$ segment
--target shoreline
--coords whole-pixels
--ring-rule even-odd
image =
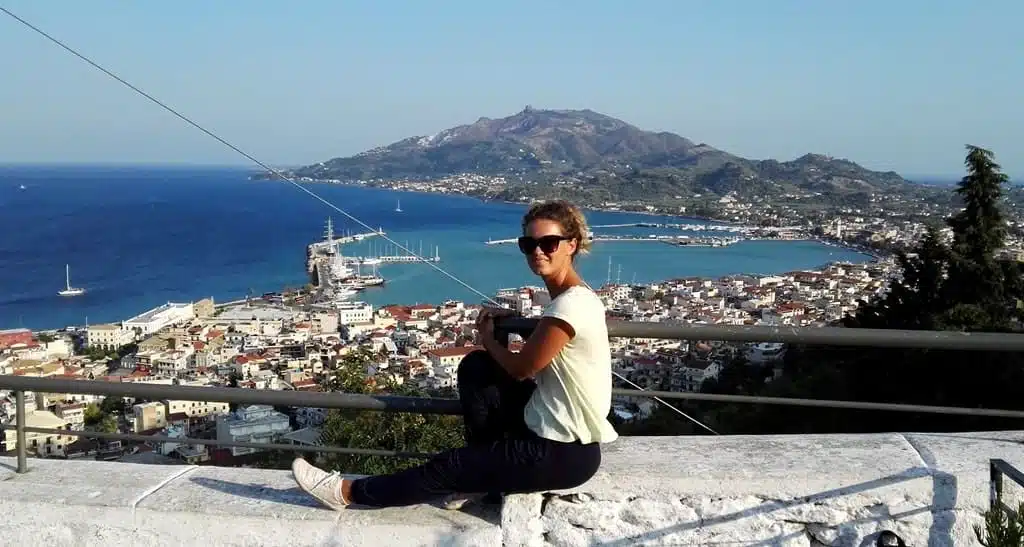
[[[295,184],[316,184],[368,188],[393,192],[403,192],[413,194],[454,196],[474,199],[483,203],[493,202],[528,207],[529,203],[509,200],[488,198],[484,196],[469,193],[455,192],[442,192],[419,189],[400,189],[354,182],[336,182],[329,180],[296,180]],[[683,216],[677,213],[668,213],[644,211],[636,211],[598,206],[580,206],[581,210],[618,214],[629,214],[664,217],[674,219],[696,221],[719,224],[729,226],[738,226],[743,224],[738,222],[698,216]],[[247,178],[251,181],[286,183],[288,182],[275,177],[263,178],[255,178],[251,175]]]
[[[191,303],[204,298],[213,298],[215,310],[219,311],[229,307],[243,305],[249,300],[258,303],[263,302],[260,297],[246,298],[231,297],[223,302],[218,302],[218,295],[207,294],[197,299],[188,299]],[[719,281],[737,275],[768,276],[779,275],[794,270],[789,269],[779,272],[762,272],[753,274],[744,272],[733,272],[715,276],[685,276],[685,278],[715,281]],[[802,271],[823,271],[833,266],[859,263],[847,260],[833,260]],[[31,332],[40,333],[45,332],[49,333],[63,331],[70,328],[83,329],[86,325],[76,324],[70,324],[59,327],[35,329],[30,328]],[[667,283],[680,277],[676,276],[635,284],[641,286]],[[883,259],[878,256],[851,248],[851,249],[870,258],[860,263],[876,263]],[[396,306],[412,305],[412,303],[392,302],[373,306],[378,309],[388,306]],[[808,242],[823,243],[815,238],[796,240],[773,240],[778,241]],[[127,319],[120,319],[92,324],[117,323]],[[440,301],[452,299],[448,297],[441,297]],[[634,285],[631,283],[619,283],[619,285]],[[19,327],[5,327],[0,324],[0,328],[17,328]],[[351,301],[361,301],[357,298],[352,298]]]
[[[83,325],[82,314],[64,313],[62,304],[56,301],[42,300],[35,304],[24,307],[28,322],[23,324],[30,329],[50,330]],[[145,295],[140,298],[122,298],[116,302],[104,303],[86,302],[91,308],[91,323],[106,322],[119,322],[150,308]],[[465,294],[439,293],[435,296],[425,294],[417,295],[404,286],[394,292],[387,289],[354,296],[353,300],[368,299],[378,306],[388,303],[409,303],[427,298],[443,299],[449,296],[473,302],[471,295]],[[185,286],[179,295],[171,295],[173,301],[184,302],[193,301],[212,296],[221,308],[231,302],[245,302],[245,291],[230,292],[231,285],[249,285],[240,283],[227,285],[228,292],[220,292],[215,287]],[[286,286],[302,286],[306,279],[299,262],[289,262],[279,266],[280,270],[295,273],[293,282],[290,275],[275,276],[279,279],[265,284],[255,278],[246,281],[260,287],[257,293],[280,290]],[[409,192],[420,194],[442,194],[446,197],[471,199],[478,203],[490,202],[507,203],[503,201],[470,194],[432,191],[425,189],[408,190],[357,184],[345,184],[352,187],[379,190],[383,199],[387,197],[384,193]],[[797,269],[798,265],[785,261],[768,268],[743,266],[717,268],[700,277],[709,280],[720,279],[740,271],[753,269],[762,270],[768,275]],[[678,268],[663,268],[642,276],[641,284],[662,282],[688,270],[685,265]],[[625,214],[640,215],[691,222],[700,218],[656,213],[593,208],[589,210],[613,213],[619,216]],[[879,258],[873,253],[867,253],[861,248],[827,242],[839,251],[845,249],[858,255],[838,262],[865,262]],[[832,264],[836,259],[818,250],[819,259],[802,263],[807,269],[818,268],[820,263]],[[7,325],[0,325],[0,329],[21,327],[19,317],[15,314]],[[810,237],[803,239],[772,239],[779,241],[814,241],[820,244],[827,241]],[[231,177],[243,184],[247,182],[244,172]],[[117,280],[113,279],[110,289],[117,292]],[[330,182],[306,182],[303,184],[339,184]],[[716,224],[725,226],[730,223],[711,220]],[[526,207],[522,202],[506,202]],[[162,303],[166,299],[161,299],[151,305]],[[600,282],[605,275],[596,276]],[[780,246],[778,251],[769,254],[783,252]],[[505,214],[513,214],[507,208]],[[628,274],[622,280],[629,281]],[[638,270],[635,274],[645,273]],[[189,293],[197,294],[192,298]]]
[[[482,203],[499,203],[527,207],[529,203],[505,200],[490,199],[479,195],[457,192],[441,192],[419,189],[400,189],[349,182],[336,182],[325,180],[314,180],[310,181],[296,181],[297,184],[317,184],[367,188],[390,192],[400,192],[424,195],[439,195],[472,199]],[[592,211],[612,214],[641,215],[655,217],[662,217],[675,220],[694,221],[719,224],[725,226],[744,226],[743,223],[696,216],[683,216],[676,214],[651,212],[647,211],[633,211],[592,206],[580,207],[585,211]],[[806,237],[797,239],[763,238],[755,239],[761,241],[797,241],[814,242],[836,247],[868,256],[873,260],[881,260],[882,257],[863,248],[846,243],[810,235]],[[251,175],[248,180],[270,182],[287,183],[277,178],[267,178],[253,179]]]

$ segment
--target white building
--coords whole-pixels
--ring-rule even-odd
[[[173,303],[169,302],[132,318],[124,322],[124,328],[129,331],[137,331],[140,336],[146,336],[158,331],[163,328],[181,322],[188,321],[196,317],[193,303]]]
[[[42,457],[55,456],[64,456],[66,446],[78,439],[74,436],[49,433],[24,432],[28,451]],[[69,429],[69,424],[51,412],[40,410],[26,411],[25,421],[26,427],[53,429]],[[5,450],[11,451],[17,449],[17,437],[15,429],[11,428],[5,431]],[[15,417],[11,416],[10,425],[14,425]]]
[[[166,406],[166,413],[168,417],[177,414],[184,414],[189,417],[202,417],[219,414],[227,414],[230,412],[229,403],[224,402],[202,401],[170,400],[164,400],[163,402]]]
[[[153,402],[139,403],[132,406],[133,416],[133,432],[138,433],[166,427],[167,421],[166,406],[161,402]]]
[[[327,409],[321,408],[309,408],[304,407],[296,409],[296,422],[302,427],[317,427],[322,425],[326,420],[328,413]]]
[[[91,348],[95,347],[106,350],[111,349],[116,349],[133,342],[135,337],[133,331],[129,329],[125,329],[121,324],[111,323],[101,324],[89,325],[87,331],[87,346]]]
[[[157,353],[151,357],[151,370],[160,376],[172,377],[177,377],[184,376],[188,371],[188,367],[190,359],[191,351],[181,351],[176,350]],[[185,346],[190,349],[190,346]]]
[[[716,361],[702,361],[700,362],[690,362],[681,366],[675,378],[673,378],[673,389],[676,390],[696,392],[700,390],[703,384],[706,380],[717,378],[722,367]]]
[[[523,315],[531,315],[535,307],[543,307],[550,303],[550,295],[544,287],[525,286],[520,288],[510,289],[512,288],[500,289],[496,294],[495,299],[498,303]]]
[[[283,435],[291,431],[290,421],[288,416],[274,410],[272,406],[266,405],[252,405],[241,409],[232,414],[217,416],[217,441],[225,442],[274,443]],[[259,452],[258,448],[236,447],[230,447],[231,455],[236,456]]]
[[[82,402],[76,403],[62,403],[55,404],[55,415],[66,423],[72,430],[79,431],[84,430],[84,415],[87,404]]]
[[[433,370],[435,376],[442,375],[447,375],[453,378],[456,377],[458,366],[462,359],[471,352],[481,348],[478,346],[467,346],[463,347],[439,348],[427,351],[426,356],[432,366]]]
[[[337,313],[323,312],[315,312],[312,316],[312,321],[313,333],[318,334],[322,334],[337,333],[339,325],[339,316]]]
[[[751,365],[761,365],[778,361],[784,357],[786,349],[785,343],[759,343],[751,346],[747,351],[746,356]]]
[[[359,301],[353,302],[342,302],[337,304],[336,308],[338,315],[338,325],[348,325],[372,322],[374,311],[373,306],[367,303]]]

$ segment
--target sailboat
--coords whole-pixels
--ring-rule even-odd
[[[400,200],[396,200],[397,202],[395,210],[395,212],[397,212],[401,213],[402,211],[400,204]]]
[[[66,264],[66,288],[57,293],[61,296],[77,296],[85,293],[85,288],[75,288],[70,285],[69,266],[70,265]]]

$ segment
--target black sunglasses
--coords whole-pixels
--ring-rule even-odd
[[[535,238],[528,236],[522,236],[518,238],[517,243],[522,253],[527,255],[531,254],[539,247],[541,251],[547,254],[554,253],[558,248],[561,242],[575,239],[567,236],[555,235],[547,235],[539,238]]]

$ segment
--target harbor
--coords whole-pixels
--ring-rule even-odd
[[[339,235],[335,233],[332,219],[328,218],[322,240],[307,244],[306,261],[306,268],[314,293],[311,303],[318,306],[341,304],[366,288],[383,286],[386,282],[385,278],[378,273],[378,265],[423,262],[440,262],[439,247],[434,247],[432,256],[423,255],[422,242],[419,254],[411,252],[408,242],[403,246],[395,245],[396,250],[400,249],[402,254],[397,253],[362,256],[346,256],[340,251],[343,245],[362,241],[373,237],[384,236],[384,232],[379,229],[373,232]],[[366,273],[363,268],[369,268],[370,272]],[[385,249],[391,251],[391,245]]]
[[[593,228],[644,228],[675,229],[683,231],[717,232],[752,233],[774,232],[776,233],[801,231],[805,228],[799,226],[787,226],[783,227],[765,226],[749,226],[739,225],[680,223],[658,223],[638,222],[634,223],[602,224],[589,226]]]
[[[694,237],[678,235],[658,235],[652,234],[647,236],[629,235],[598,235],[590,234],[589,240],[595,242],[648,242],[663,243],[676,246],[697,247],[725,247],[742,241],[756,238],[740,236],[726,237]],[[486,245],[516,244],[519,238],[497,239],[492,239],[485,242]]]
[[[694,236],[670,233],[630,234],[618,235],[588,231],[589,240],[595,242],[655,242],[684,247],[726,247],[742,241],[767,240],[799,240],[808,239],[805,229],[798,226],[789,226],[785,227],[706,224],[636,222],[632,223],[598,224],[592,225],[591,229],[643,228],[676,230],[684,232],[697,232],[701,234]],[[513,238],[489,239],[484,244],[492,245],[517,244],[518,237]],[[718,232],[723,235],[707,235]]]

